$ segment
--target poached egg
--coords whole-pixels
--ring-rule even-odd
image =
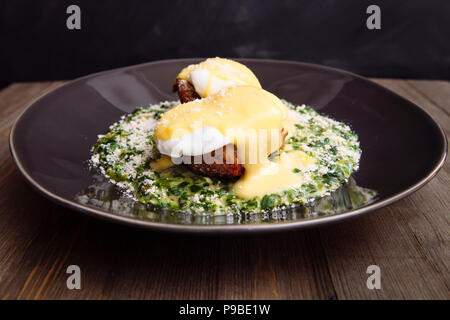
[[[216,93],[222,89],[234,86],[253,86],[258,88],[262,88],[257,78],[252,71],[242,64],[232,60],[217,57],[215,58],[210,58],[198,64],[190,65],[182,70],[175,79],[186,80],[193,85],[197,93],[203,98]]]
[[[202,98],[186,103],[181,104],[163,114],[158,122],[154,135],[157,147],[162,154],[170,157],[174,163],[181,163],[180,159],[185,156],[198,156],[207,154],[224,146],[236,145],[238,162],[244,166],[245,172],[233,186],[233,191],[236,195],[245,199],[251,199],[298,186],[303,183],[301,176],[294,173],[297,169],[314,163],[311,158],[300,150],[285,152],[270,161],[268,157],[283,146],[282,128],[292,133],[295,120],[292,114],[280,99],[271,93],[262,89],[256,76],[245,66],[231,60],[219,58],[211,58],[201,63],[189,66],[182,70],[176,78],[189,81]]]

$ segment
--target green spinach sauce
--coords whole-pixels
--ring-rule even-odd
[[[295,133],[286,141],[286,151],[291,150],[301,150],[313,159],[313,164],[306,168],[302,167],[293,169],[295,173],[303,176],[305,182],[298,188],[285,190],[277,193],[269,194],[249,200],[242,199],[232,193],[232,183],[194,174],[182,166],[175,166],[159,172],[152,170],[151,163],[161,157],[152,136],[161,114],[177,105],[178,102],[166,102],[139,108],[130,114],[124,116],[116,123],[109,127],[110,131],[104,135],[100,135],[92,150],[91,163],[113,182],[137,200],[153,207],[196,214],[224,214],[266,211],[301,205],[329,194],[347,182],[350,176],[358,167],[361,152],[356,134],[346,125],[319,114],[310,107],[303,105],[296,105],[283,101],[288,108],[296,113]]]

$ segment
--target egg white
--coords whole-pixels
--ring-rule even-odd
[[[210,71],[206,70],[198,69],[200,70],[195,70],[191,72],[188,76],[188,80],[194,87],[196,92],[203,98],[209,95],[214,94],[225,88],[236,85],[235,81],[229,80],[224,80],[217,77],[213,75],[211,75]]]
[[[183,136],[166,140],[156,139],[157,147],[160,153],[175,158],[179,158],[183,156],[197,156],[205,154],[231,143],[230,139],[217,130],[215,127],[203,126],[188,133]]]

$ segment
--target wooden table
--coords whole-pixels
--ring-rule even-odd
[[[450,299],[449,262],[449,195],[450,175],[448,163],[430,183],[414,194],[388,207],[351,220],[319,228],[253,236],[200,236],[157,233],[99,221],[61,207],[42,197],[27,184],[14,165],[9,154],[8,137],[11,125],[27,103],[44,92],[61,85],[61,82],[14,83],[0,92],[0,298],[7,299],[378,299]],[[427,109],[449,134],[450,82],[376,79],[374,80]],[[370,290],[365,286],[368,275],[366,270],[369,265],[378,265],[381,269],[381,290]],[[81,269],[81,290],[69,290],[66,286],[68,265],[78,265]]]

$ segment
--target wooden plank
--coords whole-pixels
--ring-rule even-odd
[[[4,186],[7,193],[6,185],[17,184],[21,190],[15,193],[37,198],[32,200],[42,203],[35,212],[40,212],[33,224],[25,233],[32,238],[21,251],[21,259],[7,259],[11,270],[18,270],[6,286],[5,295],[27,299],[54,298],[193,298],[326,298],[335,297],[323,258],[311,231],[309,237],[302,236],[300,240],[294,233],[287,237],[280,235],[251,238],[223,238],[220,242],[202,237],[177,237],[132,230],[95,221],[71,213],[42,199],[26,186],[9,160],[7,166],[12,170],[11,177]],[[68,264],[77,264],[82,268],[84,288],[79,291],[70,291],[66,288],[64,272]],[[49,84],[39,84],[35,87],[24,84],[15,84],[3,95],[15,97],[21,91],[26,91],[36,96]],[[45,226],[49,219],[45,212],[47,207],[52,207],[56,211],[65,212],[57,229],[57,236]],[[292,260],[289,250],[293,243],[298,253],[299,260]],[[13,226],[5,224],[5,229],[17,230],[20,220],[14,220],[17,224]],[[292,278],[289,274],[300,270],[302,277]],[[26,212],[28,206],[25,202],[22,207],[15,209]],[[230,242],[235,244],[236,252],[230,252]],[[10,113],[19,113],[18,108],[9,108]],[[272,267],[273,262],[281,259],[283,263]],[[5,234],[5,243],[12,237]],[[271,284],[266,291],[266,280]],[[17,102],[25,104],[25,98]],[[243,280],[248,277],[247,287]],[[66,223],[69,215],[71,222]],[[11,119],[15,117],[5,113]],[[248,246],[249,240],[254,245]],[[280,251],[280,246],[286,249]]]
[[[330,272],[339,299],[370,299],[374,298],[395,299],[431,299],[435,298],[446,299],[450,298],[448,270],[450,261],[449,246],[450,242],[449,229],[449,199],[448,186],[450,182],[448,165],[446,165],[434,180],[417,192],[393,205],[355,220],[320,229],[321,237],[328,261]],[[416,82],[385,79],[376,79],[375,81],[414,102],[432,114],[435,119],[439,119],[442,125],[448,129],[449,123],[441,106],[429,99],[424,92],[417,92],[415,88]],[[366,268],[373,264],[380,266],[382,274],[382,290],[368,290],[366,286]],[[443,90],[438,101],[448,101],[450,95],[442,97],[450,91]],[[448,87],[448,83],[440,84]]]
[[[429,112],[435,121],[439,123],[442,128],[449,134],[450,130],[450,121],[448,116],[449,104],[447,100],[450,96],[448,92],[450,86],[450,82],[438,81],[426,81],[427,86],[423,86],[424,81],[412,80],[405,81],[389,79],[372,79],[377,83],[384,86],[416,104]],[[441,90],[437,91],[433,86],[434,84],[438,85]],[[429,87],[433,87],[433,91],[428,92]],[[437,101],[441,102],[438,105]]]
[[[13,299],[182,299],[301,299],[430,298],[449,299],[449,242],[448,213],[449,201],[448,188],[450,177],[448,166],[428,185],[411,196],[389,207],[357,219],[321,228],[255,236],[224,236],[210,237],[153,233],[95,220],[63,208],[40,196],[26,184],[14,166],[10,157],[7,142],[9,128],[26,103],[44,91],[59,86],[62,82],[16,83],[0,91],[0,220],[0,298]],[[439,82],[436,87],[428,82],[381,79],[375,80],[413,101],[430,112],[448,132],[448,82]],[[371,264],[379,264],[382,272],[382,290],[368,290],[366,286],[366,267]],[[80,265],[82,272],[82,290],[68,290],[66,286],[66,267],[71,264]]]
[[[67,263],[72,263],[80,266],[83,278],[82,289],[73,291],[67,290],[65,283],[66,275],[62,272],[50,286],[45,298],[82,299],[214,299],[216,294],[217,256],[213,245],[205,245],[215,240],[198,237],[151,233],[145,230],[135,230],[122,226],[96,221],[89,221],[67,259]]]
[[[8,158],[9,149],[8,142],[10,129],[15,120],[23,110],[26,104],[40,95],[57,87],[64,83],[63,81],[58,81],[56,82],[21,83],[16,83],[9,86],[0,91],[0,162]]]
[[[54,211],[61,211],[60,207],[53,204],[40,196],[27,185],[13,164],[9,155],[8,138],[10,127],[15,119],[27,103],[44,92],[59,86],[62,82],[47,82],[43,83],[20,83],[11,85],[0,92],[0,130],[2,137],[0,148],[0,217],[2,221],[0,235],[0,297],[15,298],[19,297],[24,298],[28,297],[31,288],[36,288],[35,280],[41,277],[40,268],[44,262],[42,254],[44,247],[32,248],[39,237],[41,225],[44,221],[47,226],[52,226]],[[33,215],[34,212],[43,212],[38,215]]]
[[[414,88],[417,92],[421,94],[430,101],[430,103],[440,108],[447,116],[447,122],[450,115],[450,103],[448,99],[450,96],[450,82],[446,81],[415,80],[409,80],[405,82]]]
[[[58,298],[150,298],[154,299],[169,298],[214,298],[216,294],[216,252],[213,247],[204,245],[205,239],[182,238],[171,235],[156,234],[106,223],[90,219],[54,204],[40,196],[28,186],[15,168],[8,154],[7,138],[2,141],[1,148],[0,217],[2,221],[0,237],[0,297],[27,299]],[[26,103],[44,92],[61,84],[57,83],[24,83],[14,84],[0,92],[1,131],[7,136],[11,125]],[[71,264],[80,265],[83,276],[83,289],[79,291],[67,290],[65,269]]]
[[[431,186],[426,187],[421,191],[391,206],[361,218],[331,226],[327,226],[320,230],[333,282],[339,299],[370,299],[374,298],[393,299],[432,299],[449,297],[448,266],[449,257],[448,250],[449,241],[448,228],[448,220],[445,216],[448,212],[448,206],[435,207],[431,213],[427,212],[428,208],[423,205],[423,198],[427,198],[427,204],[431,201],[439,201],[444,194],[436,195],[431,188],[439,186],[440,182],[431,182]],[[368,290],[366,286],[367,275],[366,270],[369,265],[377,265],[381,268],[382,290]],[[429,221],[424,217],[424,213],[432,215],[435,220]],[[435,224],[443,220],[444,225],[441,229]]]
[[[297,232],[279,233],[257,236],[226,237],[221,239],[218,280],[219,284],[218,299],[333,299],[335,294],[316,228]]]
[[[8,209],[0,209],[3,229],[0,235],[1,278],[0,297],[27,299],[211,299],[216,298],[217,254],[213,239],[189,236],[183,237],[175,235],[153,233],[95,220],[62,208],[46,200],[31,189],[15,170],[0,188],[0,194],[9,196],[0,200]],[[80,266],[82,273],[82,290],[68,290],[66,286],[66,267],[72,264]],[[27,202],[19,201],[23,197],[27,198]],[[14,214],[9,214],[13,208]]]

